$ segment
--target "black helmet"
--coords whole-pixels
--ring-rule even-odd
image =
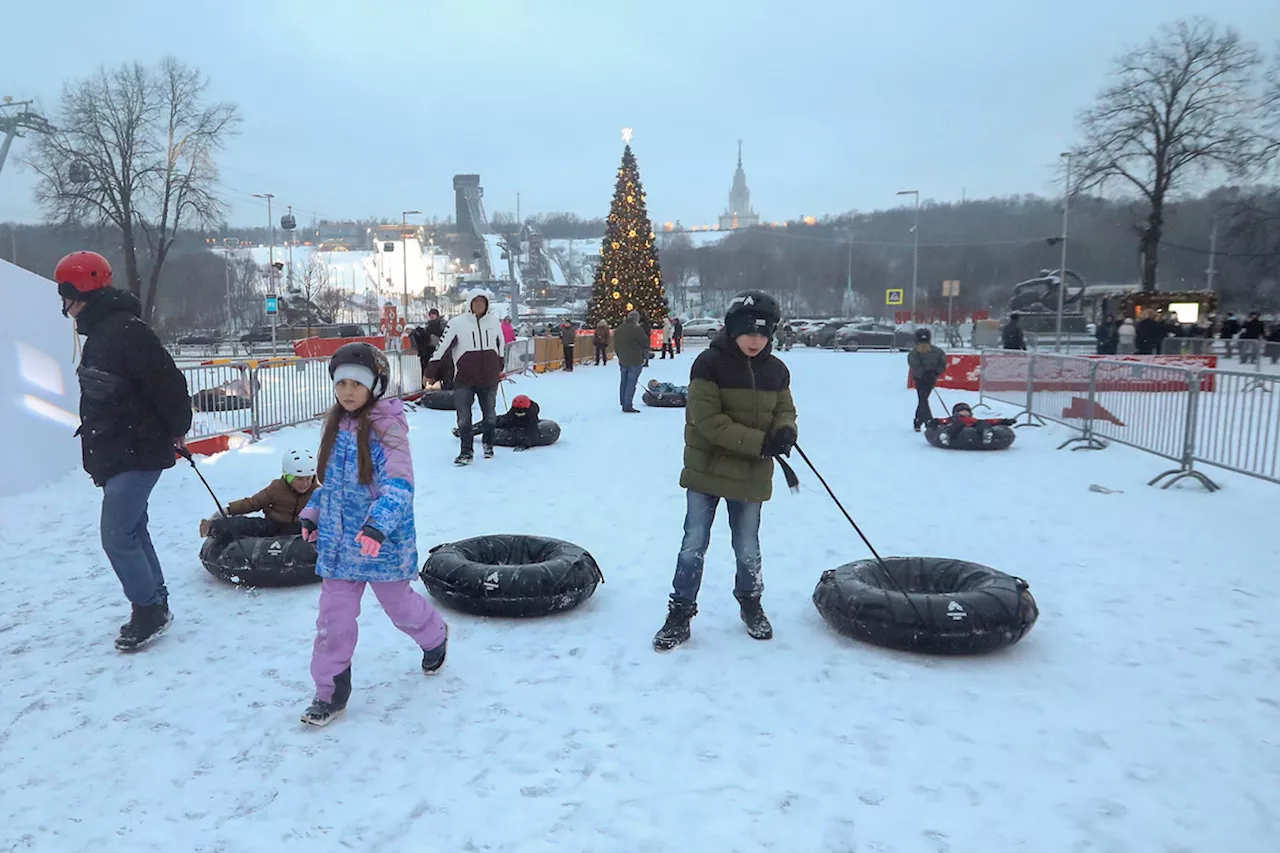
[[[725,319],[725,328],[730,336],[735,338],[743,334],[756,333],[772,337],[781,318],[781,310],[776,300],[768,294],[755,290],[742,292],[732,297]]]
[[[952,409],[952,415],[955,416],[962,410],[969,412],[972,416],[972,409],[969,404],[962,402],[957,402]]]
[[[353,342],[341,346],[332,356],[329,363],[329,372],[331,379],[336,382],[349,377],[368,387],[374,400],[380,399],[387,391],[390,378],[390,364],[385,354],[375,346],[364,342]],[[339,376],[339,372],[346,374]]]
[[[917,327],[914,332],[914,339],[918,342],[931,342],[931,330],[925,327]]]

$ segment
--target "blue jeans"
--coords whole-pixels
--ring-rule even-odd
[[[487,386],[481,387],[458,384],[454,389],[454,397],[461,452],[465,455],[472,455],[474,446],[473,437],[472,410],[473,403],[477,398],[480,404],[482,419],[481,424],[482,442],[485,447],[493,447],[496,416],[495,410],[497,391],[497,386]]]
[[[620,404],[625,409],[634,407],[634,397],[637,384],[643,369],[642,364],[632,367],[620,366]]]
[[[720,498],[688,489],[687,494],[687,510],[684,525],[684,533],[673,582],[672,603],[695,605],[702,578],[705,554],[710,542],[711,530]],[[726,499],[732,544],[736,562],[734,596],[739,599],[759,598],[763,592],[762,563],[759,540],[762,503]]]
[[[102,547],[120,581],[126,596],[132,604],[141,606],[167,603],[167,590],[159,561],[149,535],[147,507],[150,494],[160,477],[162,471],[130,471],[118,474],[109,479],[104,486],[100,527]]]

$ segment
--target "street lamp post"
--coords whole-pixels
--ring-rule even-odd
[[[407,215],[417,215],[422,213],[418,210],[410,210],[406,211],[402,211],[402,253],[404,314],[403,322],[407,324],[409,312],[409,303],[407,281],[407,235],[405,231],[407,228]]]
[[[1066,274],[1068,221],[1071,186],[1071,152],[1065,152],[1059,155],[1065,159],[1066,165],[1064,183],[1064,202],[1061,241],[1061,256],[1055,331],[1055,352],[1060,352],[1062,343],[1062,331],[1065,295],[1067,285]]]
[[[274,254],[275,228],[271,210],[271,201],[275,195],[271,193],[253,194],[254,198],[262,198],[267,201],[268,213],[268,220],[270,232],[268,279],[268,289],[274,294],[275,289],[274,280],[276,270],[274,264]],[[276,352],[276,315],[271,315],[272,341],[271,353],[273,357]]]
[[[917,315],[918,266],[919,256],[919,211],[920,207],[918,190],[898,191],[897,195],[914,195],[915,217],[913,231],[913,261],[911,319],[913,329],[915,328]]]

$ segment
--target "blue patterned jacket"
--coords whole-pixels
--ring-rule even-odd
[[[414,521],[414,478],[403,402],[397,398],[378,401],[371,410],[370,447],[374,472],[372,485],[359,484],[356,418],[347,417],[341,422],[322,482],[299,517],[317,524],[318,531],[316,574],[323,578],[376,582],[412,579],[417,573],[416,531]],[[385,536],[378,558],[363,557],[354,538],[366,524]]]

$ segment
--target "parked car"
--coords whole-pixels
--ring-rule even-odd
[[[909,330],[900,330],[891,324],[871,322],[852,323],[842,329],[836,334],[835,346],[848,351],[855,351],[862,348],[909,350],[913,344],[913,336]]]
[[[220,342],[218,336],[211,333],[197,333],[185,335],[177,338],[176,343],[180,345],[207,346],[215,345]]]
[[[243,344],[267,343],[273,339],[272,329],[269,327],[255,327],[250,331],[242,335],[239,340]]]
[[[825,323],[811,331],[800,339],[807,345],[823,348],[830,348],[836,346],[835,339],[839,331],[854,322],[850,320],[834,320]]]
[[[693,318],[684,324],[683,333],[685,337],[703,337],[712,338],[723,328],[723,321],[713,318]]]

